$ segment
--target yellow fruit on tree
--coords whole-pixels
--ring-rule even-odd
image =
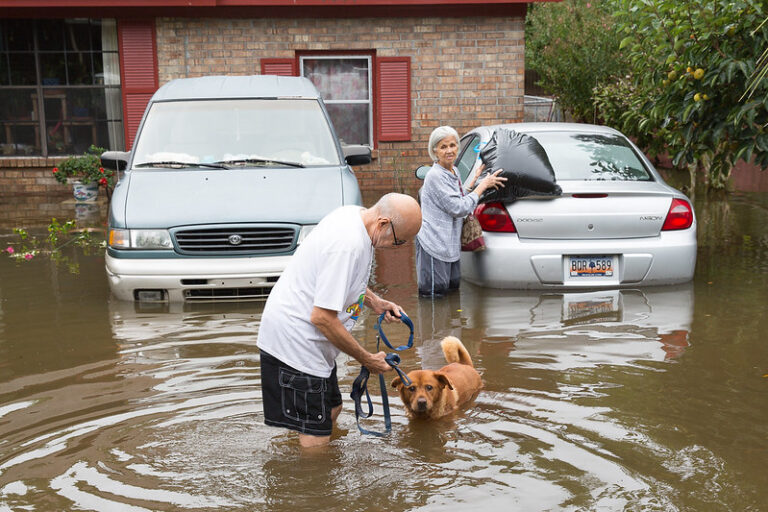
[[[686,69],[687,74],[688,73],[691,73],[693,71],[692,67],[688,66]]]
[[[703,94],[701,98],[703,99],[701,100],[708,100],[709,98],[707,94]]]
[[[701,94],[700,93],[696,93],[693,98],[695,102],[699,102],[702,98]]]
[[[693,75],[696,80],[700,80],[704,75],[705,71],[701,68],[697,68],[693,74]]]
[[[673,70],[669,72],[667,76],[670,81],[675,80],[677,77],[677,72],[674,70]]]

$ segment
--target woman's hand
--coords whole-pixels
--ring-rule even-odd
[[[496,189],[500,187],[504,187],[504,182],[506,182],[507,178],[498,176],[504,169],[500,169],[495,172],[487,175],[486,177],[482,179],[476,188],[475,191],[480,197],[487,189],[492,188]]]
[[[476,183],[477,179],[478,179],[485,169],[485,165],[486,164],[482,163],[481,164],[477,169],[471,179],[467,184],[467,188],[466,189],[471,191],[474,187]]]
[[[481,164],[477,169],[475,173],[474,180],[476,180],[481,176],[484,171],[486,167],[484,163],[481,163]]]

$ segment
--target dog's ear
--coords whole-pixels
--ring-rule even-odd
[[[440,383],[452,390],[454,389],[450,380],[445,374],[438,372],[437,371],[434,375]]]
[[[401,378],[399,377],[397,377],[391,381],[391,387],[396,388],[397,388],[403,385]]]

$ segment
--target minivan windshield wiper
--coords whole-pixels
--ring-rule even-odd
[[[237,159],[220,161],[214,162],[217,164],[231,165],[246,164],[274,164],[287,166],[294,167],[303,168],[306,166],[304,164],[297,162],[286,161],[278,160],[267,158],[249,158],[247,159]]]
[[[180,168],[187,167],[204,168],[227,169],[229,168],[227,166],[216,163],[201,163],[191,162],[169,161],[158,161],[154,162],[144,162],[134,166],[138,168],[145,167],[161,167]]]

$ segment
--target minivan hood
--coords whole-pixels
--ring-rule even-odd
[[[285,222],[314,225],[330,211],[342,205],[341,167],[264,169],[260,168],[244,168],[220,170],[192,169],[169,170],[163,169],[136,169],[127,173],[125,213],[126,228],[168,228],[180,226],[219,223]]]

